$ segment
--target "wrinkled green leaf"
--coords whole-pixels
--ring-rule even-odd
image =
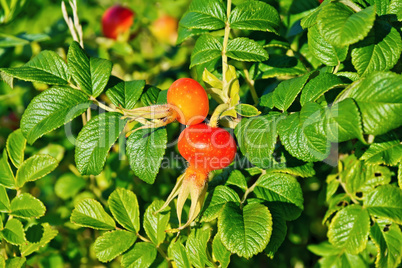
[[[94,244],[94,248],[96,256],[101,262],[108,262],[112,260],[127,250],[133,245],[137,238],[137,236],[130,232],[122,230],[115,230],[117,231],[106,232],[101,236],[97,238]]]
[[[135,194],[131,191],[121,188],[117,188],[109,197],[108,202],[112,216],[116,219],[118,223],[128,230],[138,234],[140,227],[140,221],[139,208],[137,198]]]
[[[106,213],[102,206],[98,201],[91,199],[83,199],[76,205],[71,215],[71,222],[80,226],[85,227],[102,230],[113,230],[116,226],[113,218]]]

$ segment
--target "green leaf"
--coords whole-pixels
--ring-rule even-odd
[[[348,7],[341,3],[332,3],[323,7],[317,18],[317,24],[323,37],[330,43],[337,46],[343,47],[357,42],[365,37],[373,26],[375,18],[375,7],[373,6],[366,8],[359,12],[355,13]]]
[[[65,150],[64,146],[57,144],[53,144],[51,143],[39,150],[37,154],[44,155],[49,155],[53,157],[59,162],[63,159],[66,149]]]
[[[317,24],[317,18],[322,8],[330,3],[330,1],[323,1],[319,6],[314,9],[309,13],[300,21],[300,24],[304,30],[311,27]]]
[[[10,203],[8,195],[6,189],[2,186],[0,184],[0,212],[6,213],[10,212]],[[0,228],[2,225],[2,223],[0,223]]]
[[[229,177],[227,181],[226,180],[226,185],[234,185],[240,188],[240,189],[247,190],[247,184],[246,179],[242,173],[238,170],[235,170],[231,172]]]
[[[349,98],[353,98],[357,104],[363,120],[363,129],[365,134],[380,135],[389,131],[402,125],[402,121],[400,119],[400,114],[402,114],[402,77],[401,75],[389,72],[375,72],[365,77],[365,78],[354,83],[344,92],[340,99]]]
[[[2,48],[13,47],[21,45],[28,45],[32,42],[36,42],[47,41],[51,38],[47,35],[42,33],[36,34],[31,34],[21,33],[23,34],[19,34],[16,36],[5,34],[0,34],[0,47]]]
[[[114,222],[113,218],[108,215],[105,211],[102,206],[98,201],[91,199],[84,199],[79,202],[75,207],[71,215],[71,222],[80,226],[85,227],[102,230],[111,230],[116,228],[115,222]]]
[[[67,123],[84,112],[90,106],[91,102],[89,102],[87,96],[81,91],[66,87],[54,87],[43,92],[32,100],[23,114],[21,121],[21,129],[29,144],[31,144],[45,134]]]
[[[145,212],[143,226],[146,233],[148,237],[152,242],[155,246],[159,246],[165,239],[165,231],[169,223],[170,215],[169,207],[167,207],[158,213],[154,214],[157,211],[164,205],[164,202],[160,200],[155,200],[146,210]]]
[[[209,62],[221,57],[222,53],[222,41],[216,37],[208,34],[204,34],[198,38],[191,55],[191,62],[190,69],[191,67]]]
[[[15,180],[13,172],[8,161],[7,150],[3,150],[3,154],[1,159],[0,160],[0,184],[7,188],[11,188],[14,189],[15,187]]]
[[[305,86],[300,97],[300,102],[302,106],[308,102],[312,101],[314,102],[326,92],[332,89],[347,85],[339,77],[333,74],[329,73],[321,73],[309,81]]]
[[[212,250],[213,258],[215,262],[219,262],[222,268],[227,268],[230,262],[230,260],[231,252],[225,248],[225,247],[222,243],[219,235],[216,235],[214,238],[212,245]]]
[[[14,257],[6,260],[6,268],[22,268],[26,262],[26,258],[24,257]]]
[[[17,172],[16,177],[16,187],[21,188],[27,181],[34,181],[39,179],[43,177],[53,171],[58,165],[58,161],[54,158],[48,155],[34,155],[23,162]]]
[[[385,221],[381,221],[377,220],[371,228],[370,232],[370,236],[372,240],[376,246],[378,250],[376,261],[376,267],[397,267],[401,263],[402,255],[402,233],[399,227],[395,224]]]
[[[315,103],[307,103],[301,110],[300,112],[291,114],[286,118],[279,122],[278,131],[282,143],[288,152],[293,156],[299,159],[307,162],[320,161],[326,158],[329,154],[331,144],[326,135],[322,122],[323,117],[321,107]]]
[[[220,214],[225,204],[229,202],[233,202],[240,206],[240,199],[237,193],[232,189],[226,186],[218,185],[213,191],[209,193],[204,206],[204,211],[203,211],[201,220],[207,222],[211,221],[217,218]]]
[[[322,256],[326,256],[339,255],[339,254],[342,250],[339,248],[338,248],[326,241],[322,242],[322,243],[315,245],[312,244],[307,246],[308,250],[315,254],[315,255]]]
[[[273,93],[273,99],[275,107],[285,112],[292,104],[295,100],[297,96],[303,88],[312,73],[308,73],[308,74],[295,78],[282,81],[275,89]]]
[[[278,151],[274,153],[273,163],[270,169],[274,172],[286,173],[289,174],[305,178],[307,178],[315,175],[315,171],[313,165],[313,163],[309,162],[305,162],[298,159],[292,156],[285,150],[283,146],[281,146]]]
[[[64,200],[74,197],[86,186],[86,180],[71,173],[68,173],[63,175],[56,181],[55,188],[55,194],[60,198]]]
[[[12,200],[10,205],[11,211],[10,215],[23,218],[31,218],[35,217],[36,218],[42,217],[45,213],[46,209],[42,202],[38,199],[27,193],[24,193],[19,195]]]
[[[186,249],[180,241],[176,241],[174,238],[168,248],[168,255],[174,262],[178,268],[185,268],[190,267],[190,262],[186,252]]]
[[[359,159],[365,160],[366,164],[383,164],[392,166],[396,166],[402,159],[402,145],[395,132],[388,132],[388,133],[375,137],[374,142],[370,146],[364,153]]]
[[[84,51],[77,42],[74,41],[71,45],[68,51],[67,57],[68,61],[68,67],[72,75],[72,77],[81,89],[89,95],[96,97],[100,95],[105,87],[109,79],[112,69],[112,63],[108,60],[97,58],[88,58]]]
[[[352,49],[352,62],[357,71],[360,76],[364,76],[374,71],[382,71],[391,69],[397,62],[402,52],[402,43],[400,34],[397,30],[387,23],[378,21],[365,39],[357,44],[355,48]]]
[[[153,86],[146,85],[148,86],[145,86],[146,91],[142,94],[141,99],[141,101],[144,106],[149,106],[157,104],[157,99],[158,101],[159,93],[162,91],[158,88]]]
[[[112,192],[112,193],[109,197],[108,202],[112,216],[116,219],[118,223],[128,230],[138,234],[140,227],[140,219],[138,201],[136,195],[131,191],[121,188],[119,188]]]
[[[122,266],[125,268],[147,268],[151,266],[151,265],[155,260],[157,256],[157,250],[153,244],[144,242],[138,242],[140,243],[136,243],[132,249],[123,255],[122,260]]]
[[[364,162],[356,159],[355,155],[350,155],[352,156],[347,157],[344,162],[345,167],[344,169],[340,174],[340,178],[343,183],[345,183],[345,186],[348,192],[354,194],[365,184],[366,180]]]
[[[191,37],[196,36],[209,32],[209,30],[207,29],[190,29],[179,25],[178,30],[178,36],[176,42],[177,45],[181,44],[183,42],[187,39]]]
[[[193,0],[191,3],[187,13],[183,17],[180,21],[180,25],[187,28],[192,29],[202,29],[215,30],[220,29],[225,27],[226,15],[226,9],[222,1],[216,0]]]
[[[253,164],[263,169],[272,167],[272,158],[271,156],[274,150],[277,138],[277,130],[276,126],[281,117],[280,113],[271,113],[271,114],[242,120],[235,128],[235,134],[238,141],[238,144],[244,156]]]
[[[121,82],[106,91],[106,94],[113,104],[118,107],[120,106],[126,109],[133,109],[140,98],[145,86],[145,80],[132,80],[134,81]]]
[[[266,50],[259,44],[253,40],[248,38],[243,37],[239,37],[228,41],[227,49],[226,54],[229,57],[239,61],[246,61],[253,62],[257,61],[258,62],[268,60],[268,54]]]
[[[167,139],[167,133],[165,128],[160,128],[156,129],[145,129],[139,130],[131,134],[127,142],[127,153],[130,165],[134,172],[139,178],[148,183],[153,184],[157,174],[166,149]]]
[[[122,230],[115,230],[117,231],[106,232],[101,236],[97,238],[94,244],[94,248],[96,256],[100,262],[108,262],[120,255],[131,247],[137,239],[136,235],[130,232]]]
[[[186,251],[190,261],[193,266],[197,268],[209,267],[214,266],[210,262],[207,255],[207,244],[210,238],[211,234],[211,229],[207,228],[205,229],[192,229],[192,230],[187,240],[186,245]]]
[[[21,255],[23,256],[27,256],[38,250],[46,245],[58,234],[57,230],[52,228],[48,223],[42,223],[43,230],[44,230],[41,238],[39,242],[33,243],[28,241],[21,245],[20,247]]]
[[[106,161],[107,155],[110,149],[117,139],[127,123],[127,120],[120,120],[121,114],[113,112],[109,112],[105,113],[102,113],[92,118],[83,128],[78,135],[76,142],[75,159],[78,171],[83,175],[96,175],[100,174]]]
[[[64,61],[56,52],[44,50],[27,63],[21,67],[11,68],[0,68],[0,72],[3,72],[8,75],[21,80],[35,82],[43,83],[53,85],[67,85],[70,78],[70,74]]]
[[[233,253],[235,253],[241,257],[249,258],[263,250],[267,245],[270,239],[272,231],[272,218],[268,208],[259,203],[248,204],[241,210],[237,204],[230,202],[225,205],[221,215],[220,216],[218,222],[218,233],[224,246]]]
[[[322,63],[329,66],[335,66],[344,60],[345,60],[348,53],[348,46],[340,48],[331,44],[327,42],[321,34],[317,26],[314,26],[308,29],[308,40],[309,50],[313,56],[317,59]]]
[[[22,163],[24,160],[24,153],[26,145],[26,140],[22,133],[21,129],[17,129],[8,136],[6,146],[11,162],[13,163],[16,168],[19,168]]]
[[[230,15],[229,20],[230,27],[233,29],[250,30],[276,32],[275,28],[278,28],[280,24],[280,20],[279,15],[275,8],[263,2],[255,1],[245,1],[234,8]]]
[[[383,185],[379,186],[365,196],[364,202],[364,206],[366,207],[370,214],[379,217],[388,219],[393,221],[399,224],[402,224],[402,189],[399,188],[392,185]]]
[[[331,223],[329,227],[328,236],[330,242],[334,245],[340,248],[344,248],[348,253],[353,254],[357,254],[365,249],[367,244],[369,231],[370,227],[370,219],[367,210],[358,205],[353,204],[353,205],[348,206],[336,214]]]
[[[269,242],[267,246],[264,250],[268,257],[272,259],[274,258],[274,255],[282,244],[286,237],[287,233],[287,227],[285,219],[280,208],[279,210],[278,207],[274,206],[269,206],[270,211],[272,215],[273,224],[272,229],[272,234]]]
[[[307,71],[305,67],[303,66],[302,62],[295,57],[291,57],[283,55],[279,55],[271,54],[269,60],[258,64],[258,74],[254,80],[271,78],[279,76],[298,76],[306,73]]]
[[[240,115],[244,117],[253,117],[258,115],[262,113],[254,106],[247,104],[239,104],[235,106],[235,111]]]
[[[18,220],[13,218],[8,220],[6,224],[4,229],[1,232],[1,234],[6,241],[11,244],[16,245],[20,245],[24,243],[25,241],[25,236],[24,229],[22,223]]]
[[[283,216],[286,220],[293,220],[299,217],[300,214],[304,207],[302,202],[304,201],[302,191],[300,185],[296,179],[292,176],[287,174],[279,173],[268,173],[259,177],[255,185],[254,192],[257,197],[270,202],[279,203],[283,203],[285,204],[280,204]]]
[[[361,120],[362,120],[357,106],[353,99],[348,98],[334,104],[330,107],[325,108],[325,116],[324,123],[328,137],[331,142],[341,142],[357,138],[361,141],[365,143],[362,126]]]

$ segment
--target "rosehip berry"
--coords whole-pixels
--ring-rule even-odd
[[[191,164],[189,165],[201,172],[207,173],[211,171],[224,168],[230,164],[234,160],[237,148],[235,141],[231,134],[224,129],[211,127],[205,124],[199,124],[187,127],[180,135],[178,143],[178,147],[180,154]]]
[[[102,18],[102,28],[104,36],[113,39],[117,39],[119,35],[127,33],[132,25],[135,14],[131,9],[122,6],[116,5],[105,11]]]
[[[207,94],[204,88],[196,81],[190,78],[182,78],[175,81],[170,87],[167,94],[167,102],[176,108],[177,120],[181,123],[185,125],[194,125],[200,123],[205,119],[208,114],[209,108],[209,102]]]

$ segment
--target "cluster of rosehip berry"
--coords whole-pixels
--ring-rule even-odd
[[[108,38],[116,40],[120,39],[125,40],[132,39],[136,34],[130,34],[130,29],[133,25],[136,14],[130,9],[126,7],[118,5],[115,5],[106,10],[102,18],[102,27],[103,35]],[[177,37],[177,33],[178,23],[176,18],[167,15],[163,15],[153,22],[150,29],[154,37],[159,41],[163,43],[167,43],[173,45],[176,41]]]
[[[187,126],[181,133],[178,140],[178,149],[181,155],[188,161],[189,165],[184,174],[180,176],[173,190],[167,200],[165,204],[160,210],[162,210],[178,195],[177,210],[180,227],[175,230],[180,230],[186,227],[196,218],[200,211],[205,198],[207,187],[209,174],[211,171],[224,168],[231,164],[235,157],[237,149],[236,142],[230,133],[224,129],[204,123],[209,111],[209,103],[208,96],[204,88],[196,81],[190,78],[182,78],[175,81],[168,90],[167,95],[167,105],[161,105],[144,107],[132,110],[124,110],[124,113],[130,115],[127,117],[138,115],[144,116],[148,113],[153,116],[164,116],[163,124],[169,123],[176,120],[182,124]],[[181,226],[181,212],[189,194],[191,198],[191,204],[187,223]],[[145,127],[156,127],[162,125],[144,126]]]

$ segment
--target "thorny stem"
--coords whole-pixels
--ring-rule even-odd
[[[226,56],[228,42],[230,33],[230,25],[228,21],[225,24],[225,29],[223,45],[222,54],[222,72],[223,82],[223,86],[224,88],[227,82],[226,79],[226,73],[228,68],[227,59],[227,54]],[[227,3],[227,19],[229,18],[231,11],[231,0],[228,0]]]
[[[244,66],[243,72],[244,70],[245,78],[245,79],[249,87],[252,97],[256,106],[259,102],[259,98],[255,89],[254,84],[254,80],[251,80],[249,75],[249,71]]]

